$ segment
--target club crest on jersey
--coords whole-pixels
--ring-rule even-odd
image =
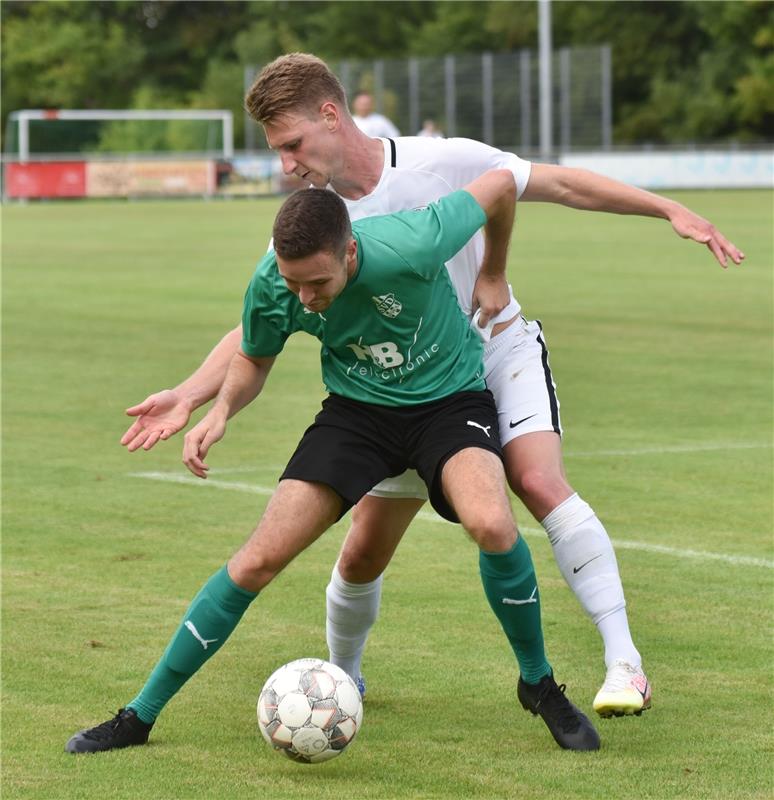
[[[394,318],[398,316],[402,309],[402,304],[395,297],[393,293],[389,293],[379,296],[373,296],[372,299],[378,312],[384,316],[390,318]]]

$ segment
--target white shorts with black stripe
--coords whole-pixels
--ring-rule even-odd
[[[530,321],[520,318],[485,346],[485,365],[487,386],[493,394],[498,411],[501,442],[503,447],[514,438],[529,433],[541,431],[553,431],[561,436],[560,406],[549,364],[549,355],[540,320]]]
[[[493,394],[498,413],[499,430],[502,448],[514,439],[525,434],[543,431],[554,432],[561,436],[560,406],[549,364],[549,354],[540,321],[529,321],[521,317],[484,346],[484,359],[487,387]],[[412,469],[401,475],[384,480],[368,493],[380,497],[427,499],[425,484]]]

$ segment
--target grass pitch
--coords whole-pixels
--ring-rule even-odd
[[[678,240],[666,222],[584,213],[535,204],[520,205],[509,273],[527,316],[543,321],[562,404],[567,468],[572,484],[595,507],[617,545],[632,629],[654,687],[653,709],[638,719],[597,720],[604,748],[593,755],[558,751],[543,725],[517,707],[515,662],[479,587],[476,550],[459,529],[425,515],[411,527],[386,576],[382,614],[363,661],[369,687],[363,728],[348,754],[323,766],[302,767],[272,753],[259,738],[253,708],[264,679],[284,661],[324,653],[324,589],[347,523],[338,525],[290,566],[254,604],[228,644],[164,710],[148,747],[80,758],[62,752],[74,730],[102,721],[135,695],[196,591],[249,534],[282,467],[323,396],[315,340],[295,336],[275,367],[262,397],[232,422],[226,439],[211,452],[212,478],[197,485],[169,482],[187,474],[180,463],[181,437],[132,456],[119,446],[125,407],[187,375],[240,314],[241,298],[256,259],[264,252],[277,202],[42,204],[4,208],[4,452],[2,789],[4,797],[58,800],[101,797],[163,800],[177,798],[382,798],[769,798],[772,794],[772,303],[771,194],[760,192],[674,194],[713,221],[748,254],[746,265],[723,272],[704,248]],[[604,672],[600,639],[563,582],[539,526],[514,502],[540,576],[547,647],[558,678],[587,713]]]

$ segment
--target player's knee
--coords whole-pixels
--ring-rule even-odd
[[[518,474],[509,476],[511,487],[514,491],[530,510],[537,508],[546,509],[546,513],[557,506],[573,492],[571,488],[560,472],[539,467],[527,469]]]
[[[487,552],[504,552],[512,548],[516,540],[517,535],[515,523],[512,516],[509,512],[483,514],[479,517],[465,521],[465,527],[470,536],[475,540],[479,548]]]
[[[338,564],[339,573],[344,580],[353,583],[368,583],[378,578],[386,568],[389,558],[377,544],[382,540],[378,517],[363,508],[358,504],[352,509],[352,525],[340,552]]]
[[[378,553],[371,552],[352,543],[346,541],[339,556],[338,567],[339,573],[344,580],[351,583],[367,583],[377,579],[386,567],[386,563],[382,563]]]
[[[257,592],[266,587],[277,574],[284,568],[284,564],[266,554],[252,554],[248,557],[240,551],[229,561],[228,568],[229,575],[237,585],[250,591]]]

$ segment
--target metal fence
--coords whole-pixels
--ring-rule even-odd
[[[432,119],[446,136],[464,136],[528,155],[539,148],[539,94],[537,53],[527,49],[516,52],[459,55],[431,58],[345,60],[330,64],[339,77],[350,100],[359,90],[373,93],[377,111],[389,117],[404,135],[416,135],[426,119]],[[562,48],[554,52],[552,68],[553,141],[558,152],[585,149],[609,149],[612,144],[612,110],[611,47]],[[245,122],[245,147],[249,151],[266,147],[260,127],[247,116]],[[260,67],[249,65],[245,70],[245,92],[249,87]]]

